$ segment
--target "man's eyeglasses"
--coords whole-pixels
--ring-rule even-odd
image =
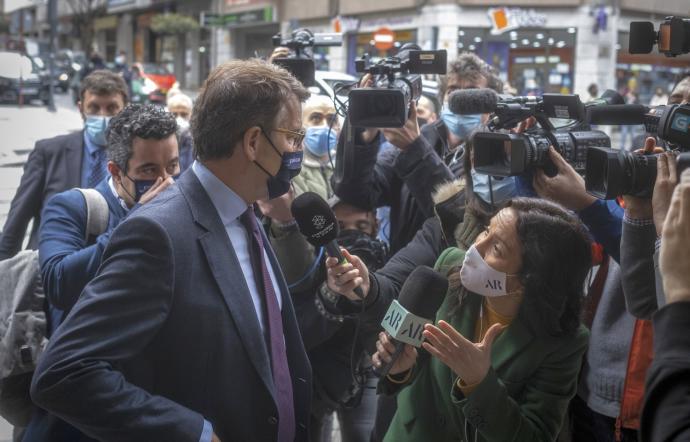
[[[299,130],[295,130],[282,128],[274,128],[273,131],[286,134],[289,141],[293,149],[300,149],[302,146],[302,142],[307,131],[303,128]]]

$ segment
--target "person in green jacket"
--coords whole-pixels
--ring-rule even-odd
[[[331,184],[331,177],[333,173],[333,162],[335,158],[335,150],[340,129],[340,125],[333,103],[327,96],[312,96],[303,107],[303,124],[306,129],[304,141],[304,157],[300,174],[292,181],[295,197],[307,191],[315,192],[327,201],[334,194]]]
[[[591,265],[591,244],[585,228],[579,220],[554,203],[530,198],[515,198],[491,220],[488,227],[467,250],[456,248],[446,250],[436,263],[436,269],[448,275],[451,283],[446,299],[437,314],[435,325],[426,325],[422,352],[408,345],[379,386],[380,392],[393,393],[399,390],[398,408],[384,441],[554,441],[557,437],[569,402],[576,392],[577,379],[589,334],[579,320],[580,303],[586,275]],[[388,335],[381,333],[372,362],[378,367],[390,360],[394,347]]]

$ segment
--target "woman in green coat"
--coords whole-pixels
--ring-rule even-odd
[[[555,204],[535,199],[516,198],[492,218],[489,226],[466,251],[455,247],[444,252],[437,262],[437,270],[449,275],[451,287],[433,325],[426,326],[424,350],[419,352],[408,346],[380,385],[380,390],[390,394],[398,391],[398,410],[385,437],[385,441],[551,441],[556,439],[569,402],[576,390],[577,377],[589,335],[579,321],[579,309],[585,277],[591,264],[590,244],[585,228],[576,218]],[[381,333],[373,360],[377,367],[390,360],[393,348],[388,336]]]

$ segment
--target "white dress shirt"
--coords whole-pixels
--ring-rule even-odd
[[[263,333],[265,328],[262,305],[262,295],[256,285],[253,268],[250,257],[249,248],[249,234],[239,218],[248,208],[246,202],[220,180],[207,168],[201,163],[194,161],[192,169],[211,200],[219,215],[234,249],[235,254],[239,262],[246,282],[249,289],[259,323]],[[277,298],[279,306],[282,310],[282,296],[278,282],[265,249],[263,254]]]

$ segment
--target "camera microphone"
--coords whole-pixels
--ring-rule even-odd
[[[451,93],[448,100],[449,110],[456,114],[471,114],[490,113],[496,110],[499,100],[499,96],[494,90],[486,88],[480,89],[465,89],[456,91]]]
[[[348,262],[342,255],[338,244],[336,240],[339,233],[339,226],[334,213],[326,201],[320,196],[313,192],[305,192],[295,198],[292,204],[291,209],[292,214],[296,221],[300,231],[306,238],[308,242],[317,248],[324,247],[328,256],[337,258],[340,264]],[[361,287],[356,287],[353,291],[362,300],[364,297]]]
[[[616,105],[604,105],[594,106],[588,109],[588,119],[590,124],[609,125],[632,125],[645,124],[645,117],[649,110],[648,106],[640,105],[627,105],[620,104]]]
[[[449,285],[447,278],[427,266],[419,266],[413,270],[403,284],[399,297],[391,303],[385,315],[381,325],[390,334],[394,341],[396,350],[392,355],[391,360],[376,371],[377,376],[384,377],[388,374],[393,365],[403,352],[405,343],[419,348],[424,340],[422,333],[426,324],[433,323],[434,318],[444,299]]]

